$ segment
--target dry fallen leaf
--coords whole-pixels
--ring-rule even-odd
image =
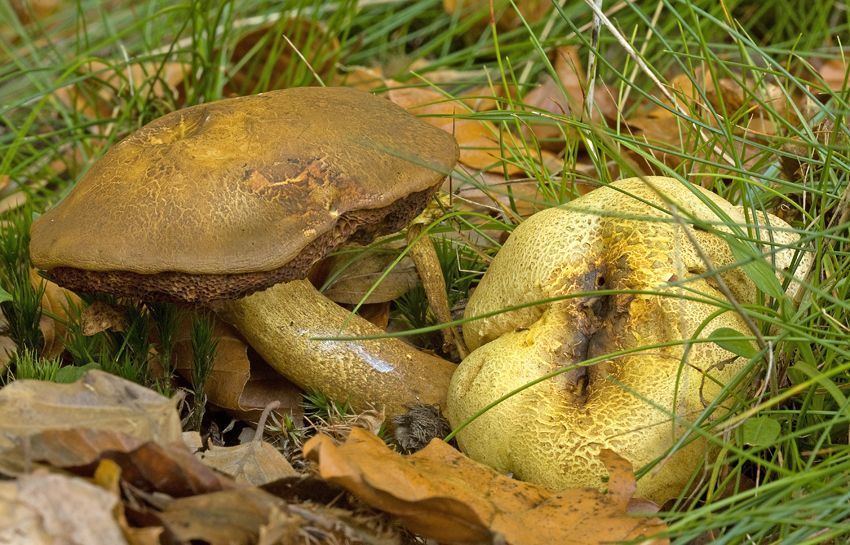
[[[63,430],[57,429],[44,431],[17,441],[17,448],[4,450],[0,467],[5,473],[7,468],[24,465],[22,459],[72,471],[82,476],[91,476],[99,462],[105,459],[113,460],[122,469],[122,479],[138,489],[166,494],[173,497],[180,497],[222,490],[234,486],[233,481],[217,473],[197,459],[182,442],[163,444],[146,441],[112,430],[97,430],[83,427]]]
[[[384,75],[382,69],[379,67],[370,68],[361,66],[354,66],[338,74],[335,81],[335,85],[350,87],[370,92],[378,88],[384,87],[385,83]]]
[[[321,477],[345,488],[372,506],[395,515],[411,530],[438,541],[471,543],[501,539],[514,545],[547,545],[555,543],[563,545],[588,545],[635,539],[665,531],[664,523],[654,518],[640,518],[626,514],[628,505],[636,486],[630,463],[609,451],[604,451],[602,457],[610,475],[607,495],[592,489],[578,489],[555,492],[527,483],[514,480],[470,460],[442,441],[435,439],[425,449],[406,457],[392,452],[379,438],[363,430],[353,429],[345,445],[336,446],[331,438],[321,435],[313,438],[304,445],[304,457],[318,463]],[[639,542],[660,545],[669,542],[663,537]]]
[[[14,210],[24,205],[27,201],[27,195],[22,191],[17,191],[0,199],[0,214],[3,214],[12,210]]]
[[[509,175],[521,173],[522,169],[511,161],[525,160],[515,156],[511,150],[522,148],[522,143],[515,140],[511,134],[506,132],[501,133],[495,124],[486,120],[462,118],[473,114],[461,99],[452,99],[432,89],[408,87],[401,87],[397,82],[387,81],[391,87],[387,94],[390,100],[417,116],[421,116],[422,120],[447,132],[454,135],[460,147],[460,162],[474,168],[500,172],[506,170]]]
[[[79,381],[69,384],[61,384],[31,380],[14,381],[0,390],[0,451],[15,445],[13,439],[32,436],[46,430],[66,430],[76,428],[119,431],[127,435],[143,440],[151,440],[165,444],[181,440],[181,424],[176,408],[177,400],[165,398],[159,394],[132,382],[104,372],[93,370],[87,372]]]
[[[357,310],[357,314],[371,323],[380,329],[385,330],[387,329],[389,323],[391,306],[391,302],[387,301],[388,302],[361,305]]]
[[[526,21],[532,24],[542,19],[549,11],[552,5],[551,0],[516,0],[516,9],[506,0],[443,0],[443,7],[447,13],[452,14],[462,7],[461,16],[466,17],[476,15],[481,17],[476,28],[481,29],[489,23],[489,15],[492,8],[495,20],[499,29],[506,30],[518,27],[523,22],[515,10],[518,9]]]
[[[42,316],[40,322],[40,327],[43,337],[44,344],[42,348],[42,357],[51,358],[61,355],[65,348],[65,343],[68,333],[65,323],[70,321],[72,314],[83,304],[81,299],[74,293],[58,285],[39,276],[35,269],[31,269],[30,274],[32,285],[36,288],[43,284],[44,290],[41,302],[42,310]]]
[[[256,418],[265,406],[272,401],[280,401],[282,412],[290,412],[297,416],[301,414],[301,392],[293,384],[265,365],[261,365],[249,360],[249,347],[232,327],[220,320],[215,320],[213,335],[218,339],[213,367],[205,388],[209,401],[218,406],[245,416],[250,412]],[[192,377],[191,319],[182,320],[175,335],[174,358],[176,370],[188,379]]]
[[[185,432],[182,437],[186,445],[195,453],[196,457],[207,465],[231,477],[238,483],[260,486],[282,478],[294,476],[298,474],[292,467],[282,453],[270,444],[264,441],[255,439],[239,445],[223,447],[211,444],[206,450],[201,450],[202,444],[200,435],[196,432]]]
[[[556,50],[554,63],[554,67],[558,82],[546,73],[542,76],[540,85],[526,94],[523,103],[536,109],[557,115],[579,118],[585,117],[585,95],[587,84],[582,62],[578,48],[574,46],[564,46]],[[532,123],[530,127],[540,145],[559,152],[564,146],[561,123]],[[610,92],[604,85],[596,84],[592,114],[592,120],[598,122],[604,119],[615,119],[617,115],[617,108]]]
[[[654,106],[627,119],[626,123],[634,136],[645,138],[648,143],[647,151],[671,167],[678,167],[681,162],[694,158],[700,162],[730,165],[733,161],[728,150],[723,149],[701,126],[716,127],[720,123],[719,116],[727,116],[721,123],[731,128],[736,137],[732,143],[734,156],[741,158],[744,167],[753,168],[765,156],[766,148],[775,143],[770,139],[777,134],[776,117],[783,117],[792,124],[800,124],[800,117],[810,120],[818,108],[806,94],[785,91],[776,84],[764,81],[757,82],[750,80],[740,81],[730,78],[715,79],[710,72],[697,71],[693,76],[681,74],[671,79],[669,89],[678,102],[674,105],[666,96],[659,99],[664,106]],[[649,172],[656,170],[647,162],[632,152],[626,152]]]
[[[171,96],[177,97],[178,106],[181,101],[181,88],[185,78],[190,72],[189,64],[170,62],[149,62],[128,64],[123,61],[102,62],[96,59],[79,66],[81,81],[56,89],[55,95],[62,103],[79,113],[92,119],[111,119],[115,109],[119,108],[119,100],[124,93],[160,98]],[[90,124],[90,129],[94,134],[105,135],[111,133],[114,123]]]
[[[388,545],[398,542],[389,538],[368,518],[352,516],[350,512],[314,505],[290,504],[258,488],[242,488],[174,500],[159,516],[161,522],[181,544],[197,540],[213,545],[255,545],[262,535],[267,544],[288,543],[344,544],[363,543],[378,545]],[[270,534],[282,534],[281,541],[272,541]]]
[[[38,474],[24,475],[13,481],[0,482],[0,543],[38,545],[121,545],[127,543],[117,522],[112,516],[119,499],[109,492],[82,479],[58,474]]]
[[[53,14],[66,3],[64,0],[12,0],[11,5],[15,13],[22,24],[28,24],[34,21],[42,21]]]
[[[13,356],[17,350],[17,344],[9,337],[4,335],[0,335],[0,372],[4,371],[8,366]],[[2,324],[1,320],[0,324]]]
[[[415,287],[418,283],[418,277],[414,263],[408,256],[404,258],[381,279],[387,269],[395,261],[405,245],[403,239],[366,248],[356,253],[345,251],[326,258],[328,271],[326,280],[327,286],[322,290],[325,296],[339,304],[380,303],[393,300]]]
[[[114,517],[130,545],[161,545],[160,538],[164,530],[162,527],[153,527],[137,528],[131,526],[127,519],[125,505],[119,501],[113,509]],[[112,460],[104,459],[98,463],[92,479],[95,484],[108,491],[116,498],[120,499],[122,495],[122,474],[121,467]]]
[[[820,75],[826,84],[827,88],[833,91],[841,91],[845,89],[848,78],[848,65],[843,57],[836,59],[831,59],[824,62],[819,71]]]

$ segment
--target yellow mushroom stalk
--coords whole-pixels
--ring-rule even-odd
[[[424,353],[398,339],[388,338],[373,340],[312,340],[317,337],[363,336],[380,335],[382,331],[367,321],[337,305],[322,295],[306,279],[281,284],[241,299],[222,302],[216,308],[218,314],[237,328],[256,351],[276,370],[304,389],[320,391],[338,401],[349,401],[354,409],[383,408],[389,416],[403,414],[410,406],[421,404],[444,406],[450,378],[456,366],[438,357]]]

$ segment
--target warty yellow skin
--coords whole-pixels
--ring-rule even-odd
[[[613,352],[650,347],[560,375],[528,389],[491,409],[458,434],[459,445],[470,457],[529,481],[555,488],[603,485],[604,468],[597,456],[601,448],[611,448],[640,468],[664,454],[686,428],[672,425],[673,412],[683,425],[693,421],[747,363],[711,342],[692,343],[686,356],[683,341],[696,336],[703,339],[721,326],[749,334],[746,324],[734,311],[718,312],[719,305],[683,299],[684,295],[729,306],[714,277],[694,278],[709,270],[681,226],[671,221],[667,206],[652,187],[674,201],[692,236],[717,270],[736,262],[723,238],[692,227],[686,215],[717,224],[718,216],[697,196],[673,178],[626,179],[596,190],[566,205],[535,214],[515,229],[491,265],[466,307],[467,318],[512,306],[558,296],[601,289],[655,291],[659,294],[584,295],[468,322],[463,335],[472,352],[460,365],[450,383],[446,414],[454,428],[498,398],[554,370]],[[697,439],[638,481],[638,495],[660,503],[679,494],[705,457],[706,441]],[[753,302],[757,290],[741,268],[732,268],[719,274],[739,303]],[[707,200],[740,224],[747,223],[740,210],[711,192],[698,189]],[[774,242],[788,245],[798,238],[793,233],[773,231]],[[793,251],[784,249],[775,257],[779,268],[790,265]],[[771,228],[789,228],[781,219],[769,217]],[[805,273],[809,262],[803,262],[796,273]],[[684,284],[672,287],[669,283],[686,279]]]

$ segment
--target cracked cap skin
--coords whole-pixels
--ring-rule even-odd
[[[62,285],[80,291],[96,291],[151,300],[205,302],[242,296],[280,282],[304,277],[312,264],[346,240],[366,242],[378,235],[399,230],[422,209],[457,160],[458,148],[452,136],[423,122],[386,99],[350,88],[295,88],[223,100],[182,109],[156,119],[115,145],[84,175],[70,195],[33,223],[30,249],[33,264]]]

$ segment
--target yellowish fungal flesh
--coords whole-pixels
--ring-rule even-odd
[[[725,239],[692,226],[691,216],[728,232],[712,208],[719,209],[739,224],[747,224],[742,211],[714,194],[698,188],[699,196],[674,179],[654,177],[618,181],[573,201],[568,206],[541,211],[516,228],[494,260],[465,309],[467,318],[522,304],[560,296],[579,295],[470,322],[464,325],[464,338],[472,351],[451,378],[446,415],[455,427],[498,398],[550,372],[567,367],[571,370],[527,389],[486,412],[458,434],[459,445],[470,457],[523,479],[555,488],[603,485],[604,468],[597,456],[602,448],[611,448],[631,461],[637,469],[664,455],[674,442],[747,363],[711,342],[684,342],[696,338],[705,339],[717,328],[730,328],[749,336],[747,325],[731,308],[718,283],[720,277],[740,304],[753,303],[757,291],[742,269],[730,266],[736,262]],[[699,438],[666,459],[638,482],[638,495],[660,502],[678,495],[705,458],[706,442]],[[792,245],[797,238],[780,219],[768,217],[774,244]],[[775,265],[781,269],[791,264],[792,249],[778,251]],[[658,193],[672,201],[684,225],[672,220],[671,208]],[[595,364],[582,366],[582,362],[610,354]],[[804,259],[796,274],[804,274],[809,264]],[[628,290],[632,293],[606,294],[606,290]]]

